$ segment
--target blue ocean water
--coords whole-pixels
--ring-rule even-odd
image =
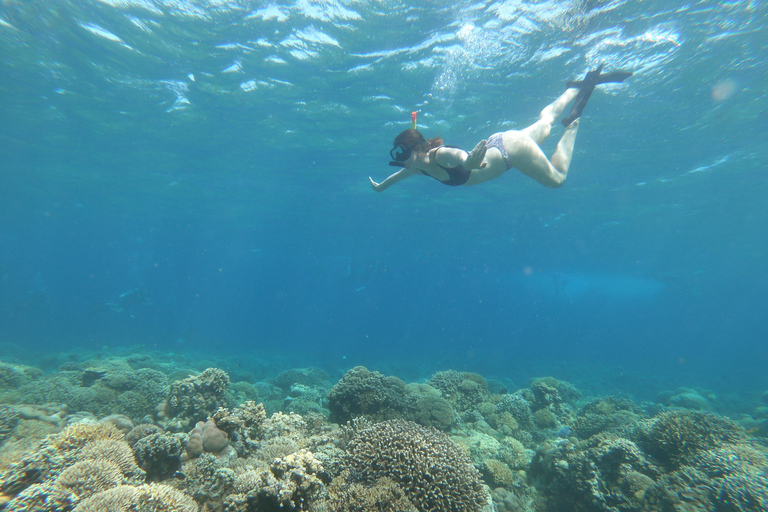
[[[357,364],[415,381],[450,367],[523,384],[533,376],[554,375],[595,393],[621,392],[642,398],[684,384],[752,398],[768,388],[768,235],[768,144],[767,4],[759,1],[411,1],[298,0],[282,2],[153,0],[35,1],[0,3],[0,359],[53,368],[74,353],[116,354],[149,350],[217,362],[235,378],[276,373],[291,366],[319,366],[337,376]],[[525,127],[574,80],[598,65],[635,72],[625,84],[599,86],[585,109],[568,178],[561,189],[547,189],[515,170],[477,187],[446,187],[427,177],[409,179],[377,195],[367,179],[384,180],[392,140],[419,110],[419,129],[467,150],[496,131]],[[558,125],[543,147],[550,155],[563,129]]]

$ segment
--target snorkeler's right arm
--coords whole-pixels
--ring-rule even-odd
[[[417,172],[415,169],[402,168],[401,170],[391,175],[382,182],[380,183],[375,182],[370,176],[369,179],[372,187],[375,191],[380,192],[386,189],[390,186],[404,179],[409,177]]]

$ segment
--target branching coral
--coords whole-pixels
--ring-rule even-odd
[[[348,421],[355,417],[363,415],[375,420],[381,420],[406,417],[415,408],[411,398],[407,393],[405,384],[401,380],[394,377],[387,377],[376,371],[371,372],[366,367],[358,366],[350,370],[334,385],[329,394],[329,406],[331,413],[331,420],[340,423]]]
[[[358,432],[347,448],[348,453],[346,464],[354,481],[371,484],[383,477],[389,478],[403,488],[410,501],[421,511],[439,510],[443,512],[472,512],[478,510],[487,499],[478,471],[471,463],[465,453],[444,434],[434,429],[423,427],[409,421],[393,420],[376,424]]]

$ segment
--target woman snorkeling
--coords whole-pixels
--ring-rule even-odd
[[[602,65],[595,70],[588,72],[583,81],[568,82],[566,92],[542,111],[537,122],[522,130],[511,130],[494,134],[477,144],[471,152],[445,145],[440,137],[428,140],[415,128],[415,116],[413,128],[404,131],[397,136],[390,154],[392,158],[390,165],[402,168],[379,184],[369,177],[373,189],[379,192],[408,177],[419,174],[430,176],[449,186],[473,185],[494,179],[513,167],[546,186],[556,188],[564,184],[570,164],[581,113],[596,85],[609,82],[622,82],[633,73],[619,71],[601,74]],[[572,101],[573,105],[570,112],[562,121],[566,128],[551,158],[547,159],[539,145],[549,136],[553,125]]]

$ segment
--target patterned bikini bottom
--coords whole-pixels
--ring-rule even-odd
[[[513,167],[510,163],[509,156],[503,141],[503,133],[499,132],[492,135],[487,139],[486,146],[488,148],[495,148],[499,150],[503,158],[507,168],[507,171]]]

